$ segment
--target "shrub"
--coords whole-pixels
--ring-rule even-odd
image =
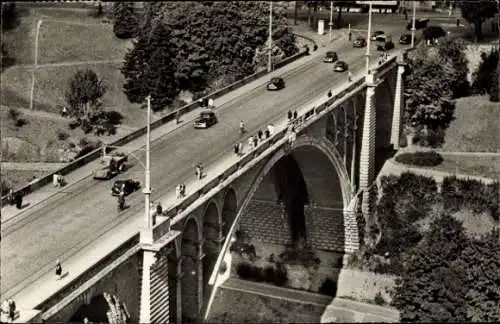
[[[79,120],[73,120],[69,122],[68,126],[70,130],[73,130],[77,128],[81,124]]]
[[[79,142],[79,146],[83,147],[81,148],[88,146],[90,144],[87,138],[83,137],[84,138],[81,138]]]
[[[436,166],[442,163],[443,159],[439,153],[432,151],[424,152],[420,152],[410,153],[403,153],[396,156],[395,160],[400,163],[418,166]]]
[[[13,108],[9,108],[8,114],[10,119],[14,121],[16,121],[20,114],[20,113],[17,109]]]
[[[252,271],[253,266],[249,264],[245,263],[242,263],[237,266],[237,273],[240,278],[246,280],[252,279],[252,275],[253,275]]]
[[[259,267],[255,266],[251,266],[250,268],[250,272],[251,274],[250,279],[252,279],[255,281],[260,282],[265,281],[265,274],[263,269]]]
[[[455,212],[463,208],[467,208],[475,213],[488,212],[495,220],[499,220],[499,183],[485,184],[479,181],[472,179],[459,179],[454,176],[444,178],[442,186],[442,193],[444,208],[448,211]]]
[[[380,292],[377,292],[377,293],[374,298],[374,302],[376,305],[380,305],[381,306],[386,304],[386,302],[385,300],[382,296]]]
[[[275,269],[274,270],[274,274],[273,279],[271,282],[278,286],[284,286],[288,280],[287,272],[285,267],[281,265],[277,265],[279,266]]]
[[[20,118],[15,121],[15,126],[20,128],[21,127],[27,124],[29,122],[26,119]]]
[[[68,134],[65,132],[59,129],[56,132],[57,139],[61,141],[63,141],[69,138],[69,134]]]
[[[81,123],[81,128],[85,134],[87,134],[91,132],[93,128],[89,123],[88,121],[84,120]]]
[[[326,278],[323,283],[319,289],[319,293],[323,295],[334,297],[336,296],[337,286],[336,282],[332,279],[330,278]]]

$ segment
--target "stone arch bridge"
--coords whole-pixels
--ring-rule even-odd
[[[98,265],[73,283],[67,289],[38,307],[39,313],[37,319],[49,322],[107,318],[109,322],[126,322],[181,323],[202,321],[216,293],[216,287],[229,276],[231,263],[230,244],[237,230],[243,230],[261,241],[277,244],[285,244],[302,239],[315,249],[349,254],[357,250],[360,244],[360,231],[364,219],[370,215],[372,201],[368,191],[383,163],[394,148],[398,148],[401,134],[401,78],[404,68],[400,61],[393,58],[373,72],[345,86],[342,92],[300,111],[295,131],[277,129],[277,133],[253,153],[243,156],[239,162],[194,195],[186,198],[180,205],[170,211],[172,217],[159,220],[151,234],[152,242],[143,243],[139,233],[132,237]],[[86,309],[91,305],[104,305],[100,314],[90,314]],[[357,213],[358,205],[363,213]]]

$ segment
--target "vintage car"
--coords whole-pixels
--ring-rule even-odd
[[[113,196],[118,196],[122,194],[123,192],[125,196],[126,196],[139,189],[140,188],[140,184],[139,182],[132,179],[123,179],[119,180],[116,180],[113,185],[111,189],[111,192]]]
[[[393,49],[394,49],[395,46],[394,43],[390,40],[382,44],[377,46],[377,50],[380,51],[387,51]]]
[[[120,153],[116,153],[111,155],[104,155],[101,159],[99,166],[93,171],[93,179],[109,179],[120,172],[124,171],[125,167],[125,163],[128,159],[127,155]]]
[[[352,43],[353,47],[360,48],[365,47],[367,43],[366,42],[365,38],[361,37],[357,37]]]
[[[411,35],[409,34],[403,34],[400,36],[399,43],[405,45],[411,44]]]
[[[385,32],[383,31],[376,31],[372,33],[371,40],[373,41],[385,41]]]
[[[336,52],[330,51],[328,51],[325,56],[323,60],[323,62],[328,63],[333,63],[338,60],[338,56]]]
[[[197,129],[205,129],[217,123],[217,118],[215,114],[212,110],[205,110],[201,112],[200,113],[200,114],[194,122],[194,128]]]
[[[274,79],[273,77],[267,85],[267,90],[272,91],[274,91],[282,89],[285,87],[285,83],[283,79],[278,77],[275,77]]]
[[[346,62],[342,61],[338,61],[334,64],[333,69],[336,72],[343,72],[348,70],[348,64]]]

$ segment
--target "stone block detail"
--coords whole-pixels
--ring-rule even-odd
[[[375,86],[368,86],[367,91],[364,116],[362,138],[362,142],[360,156],[360,187],[364,189],[370,185],[374,178],[375,154],[376,119],[375,94]]]
[[[401,137],[402,123],[401,119],[402,115],[402,107],[404,107],[403,100],[403,82],[402,77],[405,69],[404,65],[399,65],[398,67],[395,93],[394,104],[393,118],[391,134],[391,142],[396,150],[399,148],[400,139]]]
[[[342,252],[344,251],[345,239],[343,214],[342,210],[321,208],[317,207],[309,207],[305,209],[306,219],[306,227],[308,244],[314,249]]]
[[[278,205],[276,202],[259,200],[253,199],[248,205],[245,212],[240,221],[240,229],[242,230],[251,238],[264,243],[275,244],[287,244],[291,243],[291,237],[286,212],[282,204]]]
[[[169,296],[168,259],[166,255],[162,254],[157,260],[150,270],[151,276],[151,311],[151,323],[167,323],[170,321],[169,314]]]

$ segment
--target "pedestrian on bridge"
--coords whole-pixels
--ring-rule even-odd
[[[59,260],[57,260],[56,266],[55,273],[57,277],[57,281],[58,280],[62,278],[62,268],[61,264]]]
[[[215,108],[214,107],[214,101],[211,97],[208,101],[208,107],[211,109]]]
[[[238,152],[240,156],[243,154],[243,145],[240,141],[238,144]]]
[[[176,124],[179,124],[180,122],[180,111],[177,111],[175,116],[176,122]]]
[[[239,155],[239,145],[237,142],[234,146],[234,153],[237,155]]]
[[[254,147],[254,141],[253,136],[250,136],[249,140],[248,138],[248,144],[249,150],[252,150]]]
[[[267,126],[270,135],[271,137],[274,133],[274,126],[272,123],[268,125],[268,128]]]
[[[297,119],[298,115],[297,111],[294,111],[293,114],[293,118],[294,120]]]
[[[259,130],[258,133],[258,139],[261,140],[262,140],[263,136],[263,134],[262,130]]]
[[[202,164],[197,164],[195,167],[195,173],[199,181],[200,180],[201,180],[203,176],[203,169],[201,165]]]
[[[256,137],[253,138],[253,143],[255,149],[258,145],[258,138]]]
[[[332,94],[331,89],[330,89],[327,94],[328,98],[331,98],[332,96]]]
[[[348,72],[348,82],[351,82],[352,80],[352,74],[349,70]]]
[[[265,131],[265,137],[267,140],[270,136],[270,132],[267,128]]]
[[[293,114],[289,109],[288,114],[288,120],[291,120],[293,118]]]

